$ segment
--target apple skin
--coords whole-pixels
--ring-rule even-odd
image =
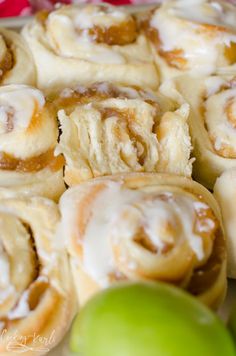
[[[235,304],[231,312],[228,323],[228,327],[231,333],[234,340],[236,346],[236,306]]]
[[[75,320],[72,330],[70,344],[72,351],[83,356],[212,356],[236,356],[234,345],[230,335],[220,319],[204,305],[182,290],[168,284],[147,282],[148,283],[135,283],[119,284],[98,294],[87,303]]]

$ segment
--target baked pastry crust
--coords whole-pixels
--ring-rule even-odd
[[[57,205],[48,199],[36,197],[26,198],[16,194],[12,191],[5,192],[0,189],[0,224],[1,228],[0,247],[1,276],[0,281],[0,352],[2,356],[14,356],[20,352],[28,356],[37,354],[44,355],[62,339],[69,327],[76,310],[76,301],[74,288],[72,283],[68,260],[63,244],[56,239],[55,233],[60,217]]]
[[[36,70],[33,58],[27,44],[23,38],[17,33],[13,31],[1,28],[0,29],[0,81],[1,85],[12,84],[21,84],[36,85]]]
[[[54,154],[54,150],[57,143],[58,133],[57,121],[53,111],[50,106],[46,101],[43,94],[37,89],[23,85],[8,85],[0,87],[0,186],[22,192],[26,195],[42,195],[57,200],[65,189],[63,178],[63,167],[64,161],[62,156],[56,157]]]
[[[228,278],[236,278],[236,168],[232,168],[224,172],[216,181],[214,188],[214,195],[220,206],[223,219],[223,223],[226,235],[227,240],[228,262]]]
[[[236,166],[236,133],[235,129],[236,125],[236,83],[235,78],[214,76],[196,78],[188,76],[183,76],[175,79],[171,84],[163,85],[164,91],[181,103],[181,95],[190,105],[189,124],[193,147],[193,154],[196,159],[193,165],[193,177],[208,188],[212,189],[214,185],[216,178],[222,174],[222,172]]]
[[[171,175],[144,173],[130,173],[102,178],[98,178],[70,189],[64,193],[60,201],[60,208],[62,215],[60,232],[68,241],[68,246],[75,283],[78,293],[79,302],[82,304],[97,291],[119,280],[160,280],[175,284],[187,290],[209,306],[216,308],[224,298],[226,287],[226,253],[225,242],[221,227],[221,219],[218,206],[212,194],[199,184],[188,178]]]
[[[193,0],[171,0],[163,2],[162,6],[152,10],[145,20],[143,25],[146,35],[150,42],[157,67],[162,81],[182,74],[191,73],[197,76],[202,75],[220,74],[229,75],[236,74],[236,13],[235,6],[228,2],[219,0],[213,1],[204,0],[199,1]]]
[[[84,84],[106,80],[131,85],[135,85],[154,88],[158,87],[158,76],[151,55],[149,46],[145,37],[139,30],[135,18],[123,9],[105,5],[89,5],[85,7],[71,5],[62,7],[48,14],[41,14],[25,27],[22,32],[33,54],[37,69],[37,86],[45,91],[56,91],[68,86],[70,87],[79,83]]]
[[[64,90],[53,104],[58,114],[62,132],[56,153],[63,153],[66,162],[65,169],[65,182],[70,186],[98,176],[108,175],[117,173],[137,171],[144,172],[166,172],[180,175],[191,176],[192,168],[192,160],[190,159],[191,145],[188,126],[189,104],[178,105],[161,94],[135,87],[116,86],[108,83],[98,83],[88,87],[79,86],[76,90]]]

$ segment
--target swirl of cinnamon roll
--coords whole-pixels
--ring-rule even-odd
[[[82,8],[76,5],[62,7],[50,13],[43,13],[23,29],[23,34],[31,49],[36,63],[38,78],[38,87],[45,90],[52,91],[77,84],[78,80],[83,84],[104,80],[133,85],[145,86],[154,88],[158,88],[158,78],[146,38],[139,30],[136,19],[125,10],[106,5],[89,5]]]
[[[76,90],[65,89],[54,101],[54,106],[58,114],[62,132],[56,152],[63,153],[66,161],[65,170],[65,180],[68,185],[73,185],[94,177],[117,173],[134,171],[175,173],[181,175],[191,176],[192,164],[190,157],[191,145],[187,122],[189,111],[187,103],[180,106],[169,100],[159,93],[155,94],[150,91],[146,91],[133,87],[115,86],[108,83],[98,83],[88,87],[79,86]]]
[[[9,85],[0,87],[0,187],[11,188],[22,192],[25,194],[31,194],[42,195],[57,200],[64,190],[63,175],[63,167],[64,161],[61,156],[54,156],[54,150],[57,143],[58,134],[58,130],[56,118],[53,112],[47,104],[43,95],[38,89],[23,85]]]
[[[162,6],[151,12],[144,24],[146,34],[151,44],[156,63],[161,74],[162,80],[181,74],[188,72],[207,75],[216,74],[220,72],[236,74],[236,10],[235,6],[225,1],[218,0],[214,1],[210,0],[169,0],[162,3]]]
[[[79,301],[83,303],[95,292],[119,280],[157,280],[169,282],[187,290],[211,307],[217,307],[224,297],[226,282],[226,263],[225,242],[221,228],[219,209],[212,195],[202,186],[188,178],[171,175],[144,173],[125,174],[96,179],[72,188],[63,194],[60,203],[62,218],[60,230],[64,238],[68,238],[68,245],[73,272],[78,292]]]
[[[216,181],[214,188],[214,193],[215,197],[218,202],[221,209],[222,216],[224,228],[226,234],[227,242],[227,249],[228,253],[227,266],[228,277],[232,278],[236,278],[236,215],[236,199],[235,201],[236,193],[236,167],[235,167],[224,172]]]
[[[36,81],[36,72],[33,58],[27,44],[26,44],[24,40],[20,35],[13,31],[0,28],[0,84],[22,84],[35,85]]]
[[[191,108],[189,118],[190,132],[192,137],[193,147],[193,153],[196,160],[193,165],[194,177],[209,188],[213,188],[216,179],[223,171],[236,166],[236,82],[235,78],[213,76],[209,77],[196,79],[191,77],[183,76],[185,77],[175,79],[175,86],[189,104]]]
[[[62,339],[70,325],[76,309],[76,298],[70,274],[67,256],[63,247],[59,245],[55,238],[55,231],[60,217],[57,207],[52,201],[40,197],[22,198],[12,192],[5,196],[0,190],[0,225],[1,229],[0,246],[0,263],[1,267],[0,282],[0,355],[14,356],[20,352],[28,356],[33,355],[44,355]],[[49,341],[47,343],[41,340]]]

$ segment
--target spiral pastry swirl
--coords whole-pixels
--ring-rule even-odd
[[[236,278],[236,240],[235,236],[236,228],[236,205],[235,201],[236,191],[236,167],[230,169],[225,171],[216,181],[214,188],[214,195],[220,206],[223,220],[224,230],[226,234],[227,242],[227,272],[229,278]]]
[[[60,207],[62,214],[61,232],[64,237],[68,237],[68,246],[79,298],[81,304],[96,291],[107,286],[118,280],[160,280],[175,284],[195,295],[208,305],[215,307],[221,302],[224,295],[226,282],[225,260],[225,243],[222,233],[218,207],[212,195],[203,187],[188,178],[171,175],[163,175],[143,173],[130,174],[113,176],[97,179],[69,189],[62,197],[60,201]]]
[[[58,131],[57,122],[55,117],[47,104],[43,95],[40,91],[31,87],[23,85],[8,85],[0,88],[0,187],[13,188],[27,194],[37,194],[47,196],[54,199],[58,198],[64,190],[63,176],[62,172],[64,163],[63,158],[54,156],[54,150],[57,143]]]
[[[212,189],[216,179],[222,172],[236,166],[236,83],[235,78],[223,77],[215,76],[197,79],[185,76],[184,77],[175,79],[175,87],[181,93],[184,98],[191,106],[189,121],[193,145],[193,153],[196,160],[193,165],[194,176],[199,181],[208,187]]]
[[[27,45],[21,36],[15,32],[1,28],[0,29],[0,84],[24,84],[35,85],[36,81],[36,73],[33,58]]]
[[[222,73],[236,73],[236,12],[235,8],[232,4],[219,0],[215,1],[207,0],[170,0],[163,2],[162,6],[151,12],[148,18],[144,22],[144,27],[146,34],[150,41],[155,59],[157,65],[161,74],[162,80],[188,72],[206,75]]]
[[[0,284],[0,355],[14,356],[20,352],[28,356],[37,354],[44,355],[62,339],[70,325],[76,306],[76,299],[70,275],[68,261],[65,251],[55,238],[55,230],[60,218],[57,206],[51,201],[40,197],[22,198],[9,191],[6,195],[0,190],[0,224],[1,228],[0,247],[0,263],[1,267]],[[46,345],[42,340],[51,340]]]
[[[179,107],[159,93],[155,94],[151,92],[132,87],[115,86],[108,83],[98,83],[88,87],[79,86],[76,90],[65,89],[54,102],[54,106],[58,114],[62,132],[56,153],[63,153],[66,161],[65,172],[65,180],[68,185],[73,185],[94,177],[129,171],[164,172],[175,173],[181,175],[191,176],[192,161],[190,159],[191,145],[187,121],[189,112],[187,103]]]
[[[129,14],[125,10],[106,5],[89,5],[85,7],[71,5],[62,7],[50,13],[44,13],[39,16],[23,30],[23,34],[33,53],[38,73],[38,87],[45,90],[52,91],[77,84],[78,80],[83,84],[104,80],[154,88],[158,88],[158,77],[145,36],[140,32],[135,17]]]

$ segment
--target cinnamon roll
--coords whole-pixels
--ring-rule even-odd
[[[0,28],[0,84],[21,84],[36,85],[36,71],[33,58],[29,49],[26,43],[22,37],[17,33],[13,31]]]
[[[168,0],[163,2],[162,6],[150,12],[144,22],[144,29],[147,37],[151,44],[153,54],[162,80],[182,74],[191,72],[197,75],[223,74],[236,74],[236,7],[228,2],[219,0]]]
[[[102,178],[98,178],[72,188],[64,193],[60,201],[60,208],[62,215],[60,231],[64,238],[68,238],[68,245],[73,273],[80,303],[84,303],[89,297],[99,290],[121,280],[159,280],[174,284],[187,290],[209,306],[216,308],[224,298],[226,286],[226,260],[225,241],[222,233],[219,209],[214,197],[204,187],[188,178],[179,176],[147,173],[130,173]]]
[[[68,259],[64,249],[55,238],[55,230],[60,217],[57,207],[52,201],[40,197],[23,198],[9,192],[7,198],[0,190],[0,225],[1,229],[0,246],[0,263],[1,267],[0,284],[0,355],[5,356],[15,356],[19,353],[29,356],[38,355],[44,355],[62,339],[70,325],[76,309],[76,295],[74,291],[70,273]]]
[[[54,101],[54,110],[58,111],[58,117],[61,124],[61,132],[60,140],[56,153],[63,153],[66,162],[65,169],[65,181],[70,186],[94,177],[123,172],[137,171],[150,172],[166,172],[180,175],[191,176],[192,166],[192,160],[190,159],[191,145],[187,122],[189,113],[188,104],[179,105],[160,94],[134,87],[117,86],[107,83],[98,83],[88,87],[78,86],[76,90],[65,89]]]
[[[79,83],[85,84],[97,81],[106,80],[127,84],[158,88],[158,78],[146,38],[139,30],[136,19],[125,10],[102,4],[104,5],[88,5],[84,7],[76,5],[64,6],[50,13],[41,13],[29,24],[23,30],[23,35],[32,51],[37,69],[38,87],[47,91],[54,91]]]
[[[10,188],[28,195],[32,194],[45,196],[57,200],[64,190],[63,173],[63,166],[64,162],[63,157],[54,155],[54,150],[57,143],[58,131],[56,117],[40,91],[31,87],[23,85],[9,85],[0,87],[0,187]]]
[[[196,179],[207,187],[212,189],[216,179],[223,171],[236,166],[236,78],[231,78],[214,76],[195,79],[191,77],[186,76],[175,79],[175,86],[189,104],[191,108],[189,118],[190,132],[192,137],[193,149],[193,153],[196,160],[193,165],[193,174]]]
[[[224,172],[216,181],[214,188],[214,195],[220,206],[223,220],[224,227],[227,239],[228,261],[228,276],[231,278],[236,278],[236,167]]]

